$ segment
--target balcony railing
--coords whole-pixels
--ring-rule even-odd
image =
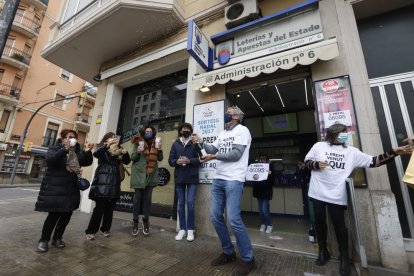
[[[3,95],[18,99],[19,99],[20,95],[20,89],[16,87],[14,87],[10,85],[2,83],[0,83],[0,95]]]
[[[76,113],[76,116],[75,121],[77,122],[81,122],[86,124],[90,124],[92,119],[92,117],[86,114],[80,113]]]
[[[4,48],[3,55],[7,56],[14,59],[27,65],[29,65],[31,58],[31,57],[29,54],[10,46],[5,46]]]
[[[31,30],[37,34],[39,34],[40,26],[39,22],[37,22],[27,17],[23,16],[20,14],[16,14],[14,20],[13,24],[17,25],[21,25]]]

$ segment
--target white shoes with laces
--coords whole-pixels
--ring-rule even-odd
[[[270,225],[266,227],[266,231],[264,231],[268,234],[272,233],[273,229],[273,226],[270,226]]]
[[[262,232],[264,232],[266,228],[266,225],[264,224],[263,223],[260,227],[259,231]]]
[[[187,241],[191,242],[194,241],[194,230],[188,230],[187,233]]]
[[[184,230],[179,230],[178,234],[175,236],[175,240],[178,241],[182,240],[186,235],[186,231]]]

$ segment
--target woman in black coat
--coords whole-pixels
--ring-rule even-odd
[[[91,165],[93,160],[91,150],[93,145],[89,145],[86,151],[80,149],[80,145],[77,142],[77,133],[69,129],[65,129],[60,133],[61,137],[54,146],[51,146],[48,150],[46,158],[47,164],[47,170],[45,176],[42,181],[37,201],[35,205],[35,211],[49,212],[43,226],[41,238],[38,245],[37,252],[46,252],[48,249],[48,242],[54,229],[52,245],[58,248],[64,248],[65,244],[62,239],[65,229],[69,222],[73,211],[79,207],[80,201],[80,192],[77,184],[78,180],[77,175],[81,172],[80,167]]]
[[[98,148],[93,154],[93,156],[98,159],[98,167],[97,167],[89,194],[89,198],[95,201],[96,205],[93,211],[88,227],[85,232],[87,240],[94,240],[99,227],[105,237],[109,237],[115,203],[119,199],[120,195],[121,173],[120,168],[121,164],[128,165],[131,161],[129,154],[126,150],[118,146],[119,141],[115,134],[110,132],[103,136],[102,141],[98,144]]]

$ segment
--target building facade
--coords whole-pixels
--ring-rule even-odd
[[[217,131],[223,128],[221,115],[227,106],[235,104],[247,113],[245,123],[253,137],[250,155],[251,163],[263,153],[272,159],[271,168],[274,173],[274,197],[271,203],[271,211],[275,220],[275,229],[288,232],[286,245],[278,244],[279,248],[313,254],[315,249],[307,243],[307,231],[312,221],[311,207],[306,196],[308,174],[299,166],[306,153],[315,142],[324,137],[324,129],[338,120],[349,126],[353,144],[369,154],[376,155],[394,146],[401,144],[403,139],[412,134],[412,108],[408,103],[404,109],[404,128],[399,129],[391,144],[379,119],[381,113],[377,100],[375,84],[370,79],[378,64],[369,59],[375,31],[382,31],[369,26],[380,25],[384,14],[392,22],[400,18],[400,23],[394,25],[396,29],[410,26],[410,16],[393,18],[389,13],[413,8],[410,1],[395,1],[378,5],[376,1],[313,0],[303,1],[219,1],[143,1],[103,0],[89,1],[68,0],[60,15],[61,20],[52,31],[51,39],[42,52],[43,57],[93,83],[98,85],[97,102],[90,131],[90,139],[96,141],[109,131],[116,131],[122,138],[123,146],[130,147],[130,138],[147,122],[154,124],[162,140],[166,156],[177,134],[176,129],[181,122],[190,122],[206,141],[213,141]],[[410,212],[409,192],[405,191],[400,179],[407,160],[397,158],[395,168],[383,167],[371,170],[357,170],[350,178],[355,187],[357,222],[352,208],[348,211],[355,263],[366,258],[370,263],[404,271],[408,270],[411,252],[406,252],[404,242],[410,242],[412,235],[409,228]],[[160,187],[154,190],[154,216],[175,217],[175,203],[173,171],[165,159],[161,164]],[[200,168],[201,175],[197,193],[196,212],[196,232],[214,235],[209,215],[210,184],[214,168],[213,164]],[[255,243],[265,244],[269,241],[255,236],[257,215],[257,208],[250,183],[246,183],[242,203],[243,215]],[[375,78],[392,74],[413,73],[414,69],[408,60],[405,65],[376,73]],[[130,208],[131,196],[128,176],[122,184],[123,201],[118,207],[126,209]],[[403,93],[395,93],[408,102],[413,81],[403,79]],[[400,108],[400,103],[382,100],[381,105],[382,110]],[[81,211],[91,212],[92,202],[84,198],[81,205]],[[333,230],[330,229],[330,249],[337,253]],[[306,236],[305,241],[296,243],[290,237],[302,236]],[[407,33],[398,39],[412,39],[412,33]],[[365,250],[359,250],[358,233]],[[93,172],[92,166],[84,171],[91,177]],[[397,55],[386,61],[391,60],[404,58]],[[395,195],[405,200],[397,203]],[[242,9],[231,8],[242,4]]]
[[[63,7],[60,1],[21,0],[19,4],[0,62],[0,104],[1,115],[0,139],[1,143],[0,158],[0,172],[1,182],[5,184],[9,181],[13,168],[21,136],[29,119],[39,107],[49,101],[63,99],[41,109],[31,122],[17,167],[15,183],[30,182],[40,182],[46,169],[45,156],[48,146],[54,144],[60,131],[65,128],[76,129],[79,134],[79,140],[81,144],[85,143],[91,120],[91,112],[93,108],[95,99],[95,88],[66,70],[51,63],[40,56],[40,52],[48,41],[51,26],[56,23],[56,19]],[[82,91],[90,91],[81,99],[75,99],[70,102],[64,100],[67,95],[78,94]]]

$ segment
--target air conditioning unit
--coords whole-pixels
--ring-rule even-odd
[[[257,6],[257,0],[242,0],[225,7],[225,26],[229,29],[259,18],[259,10]]]

